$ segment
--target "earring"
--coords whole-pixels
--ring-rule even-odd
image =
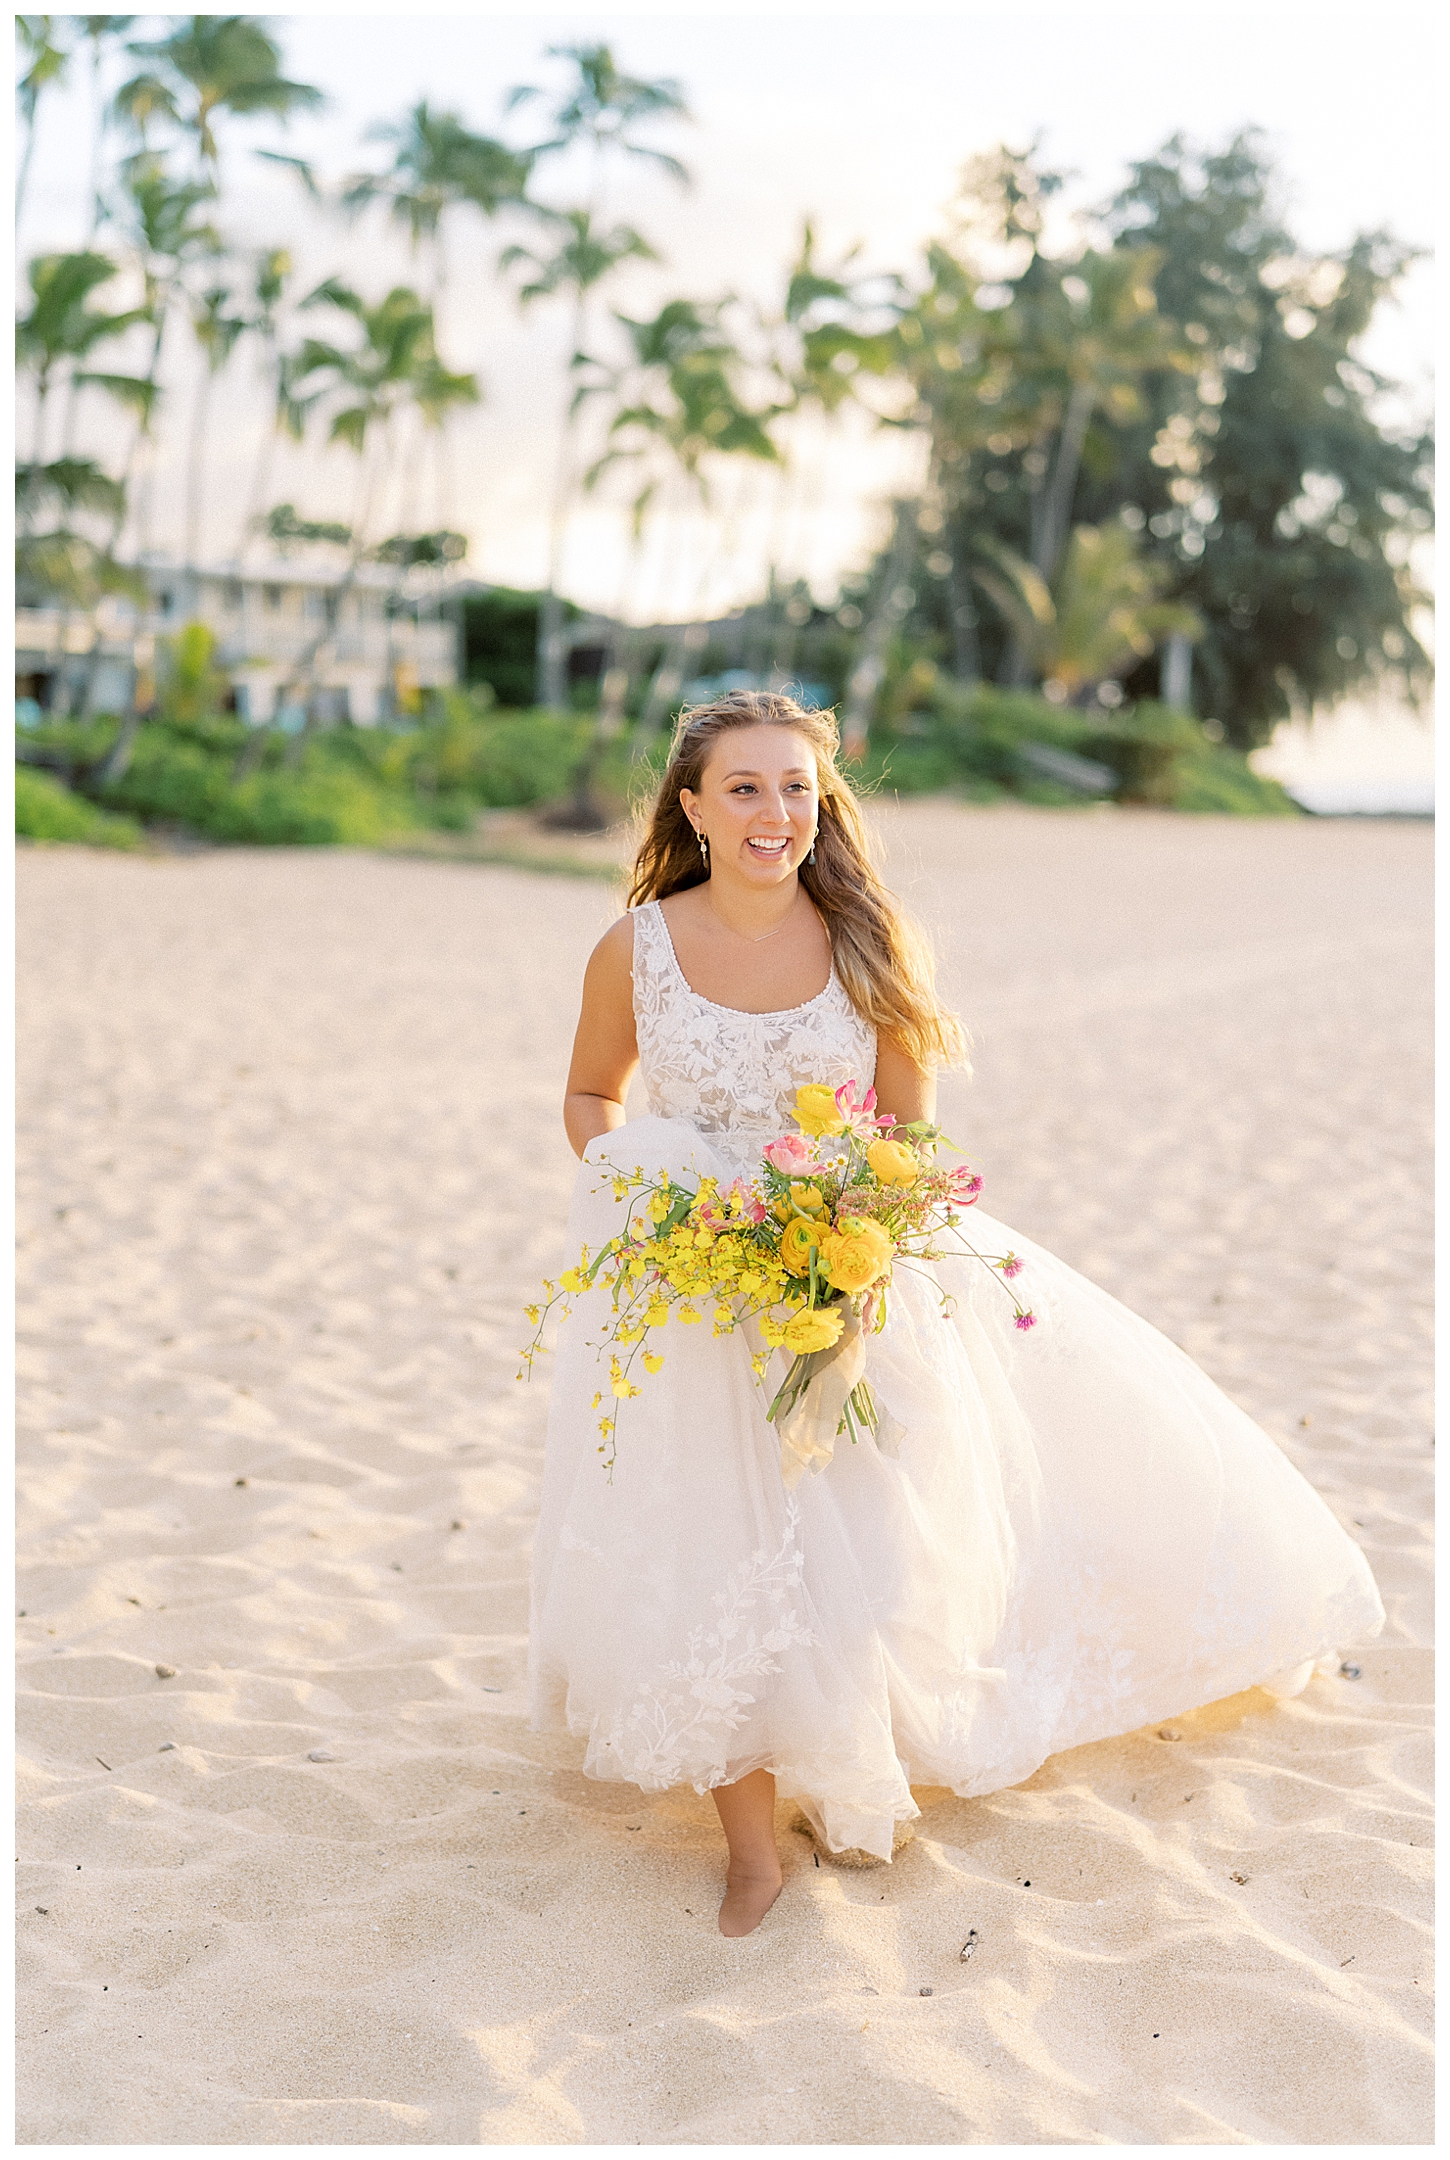
[[[709,869],[708,842],[707,838],[702,829],[697,828],[697,836],[704,866]]]

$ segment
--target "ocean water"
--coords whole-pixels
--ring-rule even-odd
[[[1308,809],[1322,815],[1434,815],[1434,729],[1428,712],[1422,717],[1403,705],[1353,701],[1306,721],[1282,722],[1270,743],[1251,757],[1256,770],[1278,780]]]

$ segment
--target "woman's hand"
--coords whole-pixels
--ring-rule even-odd
[[[564,1123],[571,1146],[580,1157],[591,1140],[625,1123],[624,1099],[639,1062],[634,1022],[632,972],[633,920],[627,915],[614,924],[595,949],[586,968],[581,1008],[564,1102]]]
[[[879,1036],[874,1082],[878,1114],[892,1116],[901,1124],[935,1120],[937,1088],[935,1074],[921,1067],[887,1035]]]

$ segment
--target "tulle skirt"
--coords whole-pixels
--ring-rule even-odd
[[[1228,1695],[1375,1634],[1385,1615],[1364,1556],[1276,1445],[1167,1338],[1051,1255],[974,1209],[965,1225],[983,1252],[1016,1251],[1027,1264],[1014,1286],[1039,1323],[1022,1334],[1001,1284],[970,1258],[896,1270],[885,1328],[869,1340],[867,1379],[893,1421],[891,1448],[839,1438],[831,1462],[787,1492],[767,1406],[785,1366],[756,1381],[746,1340],[672,1320],[655,1340],[666,1362],[620,1410],[612,1479],[597,1449],[606,1292],[580,1296],[557,1345],[533,1574],[530,1652],[531,1721],[584,1738],[586,1774],[654,1790],[685,1782],[702,1792],[766,1767],[834,1850],[856,1846],[889,1859],[894,1826],[916,1815],[912,1783],[978,1796],[1022,1781],[1049,1755]],[[687,1177],[737,1173],[692,1126],[647,1116],[589,1146],[568,1223],[572,1250],[616,1235],[623,1217],[597,1159]]]

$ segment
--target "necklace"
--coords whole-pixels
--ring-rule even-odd
[[[794,902],[781,922],[771,931],[758,938],[750,938],[747,934],[736,930],[724,920],[707,900],[706,904],[712,916],[728,933],[753,944],[768,941],[786,927],[795,911]]]

